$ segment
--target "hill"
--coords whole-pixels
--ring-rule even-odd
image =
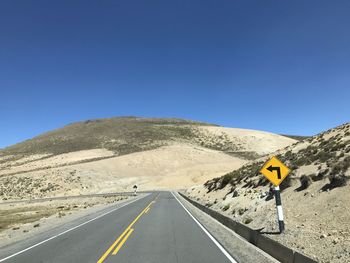
[[[270,235],[285,244],[311,256],[321,262],[350,262],[349,236],[350,232],[350,213],[348,209],[348,203],[350,199],[349,183],[350,175],[350,122],[340,126],[321,133],[317,135],[295,143],[273,153],[293,171],[281,185],[287,232],[283,235]],[[258,172],[269,157],[269,155],[246,164],[240,168],[208,181],[204,184],[188,189],[187,194],[200,200],[207,205],[227,215],[256,229],[262,229],[266,232],[276,232],[276,212],[270,183]]]
[[[206,126],[210,124],[179,119],[124,117],[117,117],[115,118],[88,120],[71,124],[59,129],[48,132],[31,139],[6,148],[0,152],[4,155],[11,155],[56,154],[60,154],[84,150],[103,148],[112,151],[117,155],[121,155],[139,151],[147,150],[162,146],[164,142],[171,140],[190,140],[197,136],[194,133],[196,126]]]
[[[255,153],[260,154],[278,148],[280,143],[287,144],[293,142],[286,137],[259,131],[223,128],[216,125],[200,122],[171,118],[150,118],[128,117],[118,117],[114,118],[89,120],[71,124],[59,129],[45,133],[34,138],[14,145],[6,148],[0,151],[0,156],[10,156],[14,159],[30,155],[55,155],[85,150],[98,149],[105,149],[113,151],[114,155],[121,155],[153,149],[169,144],[169,142],[180,142],[189,143],[211,149],[239,154],[246,157],[251,153],[256,157]],[[254,136],[260,141],[260,144],[264,143],[260,138],[269,138],[265,145],[269,149],[266,151],[253,149],[251,144],[256,142]]]
[[[116,118],[91,120],[71,124],[66,126],[4,149],[0,153],[0,196],[4,199],[35,197],[54,195],[130,190],[130,186],[136,183],[143,189],[164,188],[179,188],[202,182],[239,167],[250,160],[258,158],[295,142],[295,140],[283,136],[261,131],[227,128],[205,123],[178,119],[156,118],[120,117]]]

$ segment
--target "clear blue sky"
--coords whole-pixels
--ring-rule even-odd
[[[350,112],[350,1],[277,1],[262,0],[250,1],[164,0],[62,1],[1,0],[0,8],[0,148],[79,120],[125,115],[164,117],[177,117],[211,122],[226,126],[256,129],[288,134],[311,135],[348,121]]]

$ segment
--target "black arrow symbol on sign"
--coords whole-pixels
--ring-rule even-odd
[[[274,167],[271,165],[266,169],[270,171],[270,172],[277,171],[277,175],[278,179],[281,179],[281,174],[280,167]]]

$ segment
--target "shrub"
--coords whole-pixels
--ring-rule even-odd
[[[331,172],[331,174],[335,175],[336,174],[344,174],[346,172],[350,165],[350,157],[345,157],[344,160],[333,165]]]
[[[312,182],[311,177],[311,175],[302,175],[300,178],[300,184],[301,182],[300,190],[302,190],[306,189],[310,186]]]
[[[317,158],[321,163],[325,162],[330,159],[335,155],[333,154],[328,152],[322,151],[321,151],[317,154]]]
[[[243,219],[243,223],[246,224],[248,224],[252,222],[254,220],[252,219],[253,218],[247,217]]]
[[[265,178],[267,177],[261,177],[255,186],[256,187],[261,186],[265,186],[269,184],[269,181]]]
[[[348,156],[344,158],[343,162],[345,163],[346,167],[346,169],[349,168],[350,164],[350,156]]]
[[[347,182],[348,178],[343,174],[335,174],[331,173],[328,177],[330,182],[330,187],[332,188],[345,186]]]
[[[238,197],[239,195],[239,194],[237,190],[234,190],[232,195],[233,199],[234,197]]]
[[[224,188],[231,180],[233,176],[230,172],[229,174],[224,175],[220,183],[219,188],[220,189]]]
[[[292,153],[290,149],[289,151],[286,152],[285,155],[286,158],[289,159],[292,157]]]
[[[229,204],[225,205],[222,209],[223,211],[227,211],[230,207],[230,205]]]
[[[321,173],[320,171],[317,175],[315,174],[311,174],[309,175],[312,181],[318,181],[324,179],[324,175],[328,172],[323,171]]]
[[[220,178],[215,178],[213,179],[208,181],[203,185],[208,189],[207,193],[212,192],[210,191],[215,190],[216,186],[216,183],[219,179]]]
[[[331,150],[332,151],[339,151],[345,149],[345,145],[340,143],[335,145],[334,145]]]
[[[298,169],[298,166],[296,164],[292,163],[290,166],[291,171],[292,170],[294,170]]]
[[[294,162],[295,165],[299,167],[307,164],[307,159],[304,157],[302,157],[298,159]]]
[[[239,215],[243,215],[244,214],[246,210],[244,208],[240,208],[238,211]]]

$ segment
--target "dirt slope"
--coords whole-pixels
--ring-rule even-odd
[[[7,148],[0,152],[0,198],[4,199],[40,197],[44,196],[127,190],[136,182],[142,189],[165,188],[184,188],[197,183],[202,183],[212,178],[237,168],[249,161],[296,142],[290,138],[266,132],[221,127],[198,122],[176,119],[153,119],[129,117],[88,121],[72,124]]]
[[[349,183],[350,173],[350,123],[348,123],[287,147],[274,153],[288,166],[294,171],[282,184],[282,198],[285,214],[285,220],[287,228],[286,233],[282,235],[270,235],[271,237],[312,257],[321,262],[350,262],[350,212],[348,208],[350,199],[350,187]],[[203,185],[195,186],[187,190],[187,194],[213,208],[239,221],[247,224],[254,229],[260,229],[264,232],[276,232],[277,230],[275,206],[268,181],[258,172],[268,157],[264,157],[248,163],[239,169],[217,178],[210,180]]]

